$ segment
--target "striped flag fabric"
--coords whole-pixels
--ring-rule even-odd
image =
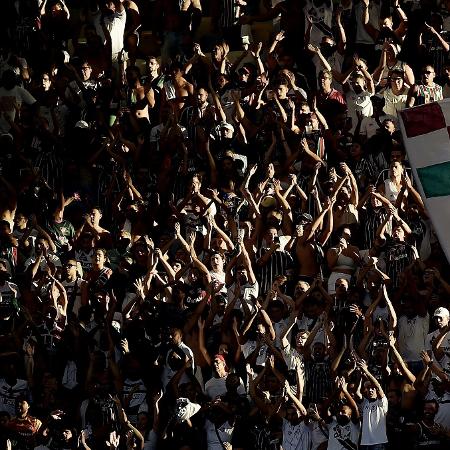
[[[446,255],[448,261],[450,261],[450,98],[442,101],[423,105],[404,110],[399,113],[399,122],[409,160],[417,186],[419,192],[424,200],[425,205],[441,245]]]

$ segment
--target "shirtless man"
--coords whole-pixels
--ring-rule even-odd
[[[10,223],[12,230],[14,219],[15,214],[17,207],[17,197],[16,192],[14,188],[0,173],[0,220],[4,220]]]
[[[137,54],[139,41],[139,37],[138,30],[141,25],[141,21],[139,9],[137,5],[134,1],[129,0],[125,0],[124,5],[126,13],[126,21],[124,38],[125,40],[125,46],[129,56],[130,65],[135,65]]]
[[[92,208],[90,212],[85,216],[85,221],[80,228],[76,232],[74,240],[76,240],[80,237],[83,232],[91,232],[95,237],[97,241],[97,247],[101,245],[102,247],[110,248],[112,242],[111,233],[99,224],[102,217],[101,209],[97,208]]]
[[[143,86],[140,81],[140,70],[135,66],[131,66],[126,69],[126,76],[128,85],[131,90],[131,106],[137,120],[144,119],[150,121],[149,114],[149,108],[154,108],[155,102],[154,91],[150,85]]]
[[[320,271],[321,259],[324,257],[322,248],[330,237],[333,225],[332,214],[334,199],[323,205],[324,206],[322,211],[313,222],[312,217],[306,214],[303,215],[299,225],[297,227],[297,240],[295,249],[298,267],[298,276],[305,280],[312,281]],[[326,214],[328,216],[327,225],[323,230],[321,234],[317,237],[316,232],[322,223]]]
[[[159,29],[164,32],[164,41],[161,50],[161,59],[163,64],[167,64],[169,60],[174,58],[180,49],[183,32],[189,32],[197,25],[192,23],[194,19],[198,23],[201,12],[201,7],[200,0],[157,0],[154,16],[159,21],[155,25],[155,29]]]
[[[182,110],[186,104],[189,104],[194,92],[194,86],[183,77],[182,66],[178,63],[172,63],[170,70],[170,79],[164,83],[164,100],[172,104],[175,110]]]

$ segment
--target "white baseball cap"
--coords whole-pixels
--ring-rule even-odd
[[[433,317],[450,317],[450,313],[448,309],[444,307],[440,307],[435,310]]]

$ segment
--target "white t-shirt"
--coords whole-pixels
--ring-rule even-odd
[[[253,304],[251,300],[251,297],[257,298],[259,294],[259,286],[257,281],[253,284],[248,283],[240,287],[240,299],[243,299],[245,301],[251,312],[253,312],[254,308]],[[234,282],[233,284],[227,287],[228,303],[232,302],[235,296],[234,293],[236,287]],[[242,300],[238,300],[235,305],[235,309],[242,309],[241,304]]]
[[[77,283],[77,287],[75,293],[75,297],[73,300],[73,306],[72,311],[78,318],[78,313],[81,306],[81,286],[84,280],[78,277],[75,281],[62,281],[62,284],[66,290],[68,301],[70,302],[72,298],[75,287],[75,283]]]
[[[232,435],[234,428],[231,424],[227,421],[218,427],[216,433],[216,427],[212,422],[207,419],[204,426],[206,432],[207,440],[207,450],[224,450],[222,443],[231,443]]]
[[[351,133],[354,133],[358,120],[357,116],[356,111],[360,111],[364,117],[368,117],[372,116],[373,112],[373,106],[371,100],[371,94],[368,92],[363,90],[362,92],[358,94],[354,91],[352,85],[346,93],[346,102],[348,107],[348,111],[347,116],[352,118],[352,126]]]
[[[410,319],[403,315],[398,318],[398,328],[399,332],[398,339],[399,351],[405,361],[421,361],[420,353],[425,347],[425,343],[429,329],[429,315],[427,314],[423,317],[415,316],[414,318]]]
[[[444,352],[444,356],[439,362],[442,368],[446,373],[450,373],[450,332],[444,339],[441,346]],[[435,330],[427,335],[425,343],[425,350],[432,353],[432,345],[435,339],[436,340],[440,333],[440,330]]]
[[[256,341],[248,340],[246,343],[241,345],[241,349],[242,353],[243,354],[245,359],[254,352],[257,346],[257,345]],[[268,348],[266,344],[264,344],[260,347],[258,355],[256,359],[256,365],[260,366],[264,366],[267,356],[267,352]]]
[[[14,304],[20,296],[20,292],[17,285],[8,281],[7,280],[3,286],[0,285],[0,308],[5,309],[11,313],[13,312],[15,308]]]
[[[225,395],[227,391],[226,384],[226,377],[220,378],[214,377],[210,379],[205,383],[205,393],[210,399],[214,399],[219,396]],[[237,390],[238,394],[242,395],[246,393],[244,385],[242,380],[240,378],[240,384]]]
[[[435,400],[439,403],[439,408],[434,420],[438,424],[442,425],[444,427],[448,430],[450,429],[450,393],[445,393],[442,397],[438,397],[434,391],[432,391],[426,396],[426,400]]]
[[[333,421],[327,425],[329,433],[329,437],[327,450],[348,450],[343,444],[342,446],[342,441],[349,441],[354,444],[356,449],[358,443],[361,430],[360,422],[356,424],[351,421],[346,425],[342,426],[338,424],[335,417],[333,417]]]
[[[164,390],[167,385],[175,374],[176,372],[171,369],[168,363],[169,356],[171,352],[168,350],[166,357],[165,365],[164,365],[162,374],[161,375],[161,380],[163,384]],[[191,359],[192,370],[195,371],[194,362],[194,356],[192,350],[182,342],[178,346],[181,351],[187,356]],[[182,384],[190,381],[188,376],[184,373],[179,384]]]
[[[4,379],[0,379],[0,411],[5,411],[9,413],[11,417],[16,416],[16,403],[20,397],[24,397],[30,402],[30,395],[29,391],[28,382],[19,378],[14,386],[9,385]]]
[[[306,4],[304,8],[305,16],[305,30],[308,25],[308,20],[307,16],[309,16],[313,23],[312,30],[311,28],[310,42],[313,44],[319,44],[325,35],[322,29],[327,29],[331,31],[332,20],[333,16],[333,2],[330,0],[324,0],[320,6],[316,6],[313,1],[307,0]]]
[[[321,428],[318,422],[313,421],[309,425],[309,427],[311,435],[311,449],[313,450],[317,450],[320,445],[324,442],[328,440],[327,436],[327,432]]]
[[[303,421],[296,425],[292,425],[290,422],[283,418],[282,429],[283,440],[282,441],[282,446],[283,450],[311,450],[311,435],[310,431],[308,427]]]
[[[116,12],[103,18],[105,27],[110,34],[111,44],[112,61],[117,63],[118,55],[123,48],[124,36],[126,21],[126,11],[124,10],[121,12]],[[102,14],[100,10],[97,10],[97,12],[93,14],[94,23],[97,33],[102,39],[105,45],[106,43],[106,37],[101,23],[102,19]]]
[[[57,268],[63,267],[59,257],[51,253],[48,253],[48,258],[51,263]],[[30,266],[36,262],[36,257],[31,257],[26,260],[24,264],[25,270],[27,270]],[[47,269],[48,265],[46,259],[42,258],[39,266],[40,270],[44,270]]]
[[[364,6],[362,2],[355,5],[356,27],[356,34],[355,43],[360,44],[374,44],[374,41],[365,28],[362,19]],[[375,29],[379,30],[380,5],[372,1],[369,5],[369,22]]]
[[[407,92],[408,92],[407,88],[403,94],[395,95],[390,88],[383,90],[382,94],[385,100],[385,105],[383,110],[387,115],[397,116],[397,112],[402,110],[406,108]]]
[[[372,445],[386,443],[388,442],[386,432],[386,417],[388,409],[388,402],[386,396],[384,396],[380,399],[370,402],[366,399],[364,399],[360,406],[360,409],[362,417],[362,426],[361,445]]]
[[[362,120],[360,130],[360,134],[364,136],[369,139],[375,135],[380,127],[379,126],[375,118],[371,117],[364,117]],[[384,114],[379,117],[379,122],[382,124],[384,120],[388,119],[393,120],[394,124],[397,124],[397,119],[393,116]]]
[[[13,123],[15,119],[16,111],[15,104],[20,109],[22,103],[29,105],[35,104],[36,100],[24,87],[16,86],[9,90],[4,87],[0,87],[0,112],[7,116]],[[1,114],[0,119],[0,132],[5,133],[9,132],[10,126],[7,120]]]

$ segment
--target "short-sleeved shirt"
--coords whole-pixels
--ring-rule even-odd
[[[360,410],[362,417],[362,426],[361,445],[369,445],[382,444],[387,442],[386,427],[386,419],[388,408],[388,403],[387,399],[384,395],[382,398],[371,402],[365,398],[360,406]]]
[[[361,426],[359,422],[355,423],[351,421],[346,425],[339,425],[334,416],[333,421],[329,424],[327,426],[329,433],[329,437],[327,450],[348,450],[349,447],[343,444],[347,442],[356,449],[358,443],[361,430]]]
[[[0,111],[6,116],[13,122],[15,121],[16,110],[15,105],[20,108],[23,103],[30,105],[34,104],[36,100],[24,87],[16,86],[9,90],[4,87],[0,87]],[[0,117],[0,132],[5,133],[9,132],[11,126],[2,114]]]

